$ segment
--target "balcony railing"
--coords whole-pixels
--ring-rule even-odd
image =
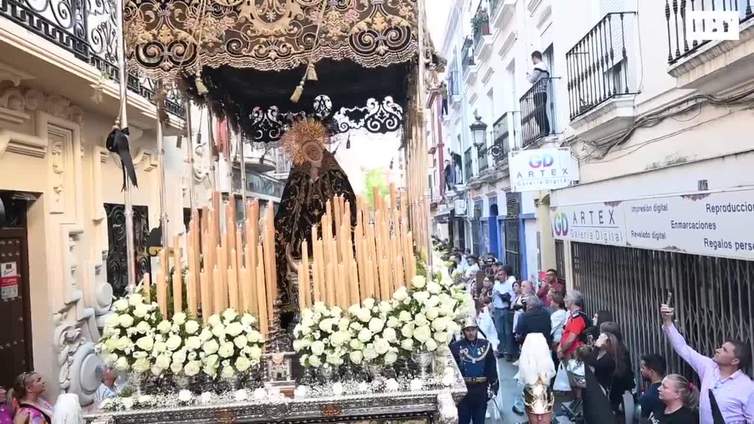
[[[668,62],[672,64],[690,55],[702,46],[711,41],[704,41],[692,40],[686,29],[687,22],[690,18],[687,13],[691,11],[738,11],[741,23],[750,19],[754,16],[754,0],[665,0],[665,9],[666,27],[668,35]],[[692,28],[698,32],[697,25],[702,25],[701,31],[706,29],[706,23],[691,22]]]
[[[531,88],[522,96],[520,100],[522,139],[522,147],[530,146],[540,139],[546,137],[554,128],[552,124],[553,110],[553,103],[551,86],[554,78],[543,78],[533,84]]]
[[[0,16],[21,26],[27,30],[71,53],[78,59],[95,67],[107,78],[118,82],[117,51],[117,35],[121,25],[116,20],[115,2],[107,0],[99,1],[71,0],[0,0]],[[150,100],[154,97],[156,85],[153,80],[131,73],[126,84],[130,90]],[[165,99],[165,107],[168,112],[183,117],[185,112],[182,102],[174,92]]]
[[[473,175],[473,171],[472,152],[470,147],[464,153],[464,173],[465,183],[469,182]]]
[[[471,66],[475,64],[473,52],[473,47],[474,43],[472,37],[468,36],[465,40],[462,50],[462,67],[464,72]]]
[[[511,134],[509,122],[509,117],[510,113],[506,111],[493,125],[493,137],[494,141],[491,150],[492,155],[498,163],[507,160],[507,156],[510,149],[510,144]]]
[[[570,113],[571,120],[589,111],[599,105],[617,96],[636,94],[636,89],[633,77],[637,63],[633,54],[634,45],[630,38],[635,22],[636,12],[608,13],[566,54]]]

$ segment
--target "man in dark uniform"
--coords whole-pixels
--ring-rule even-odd
[[[478,338],[478,328],[474,318],[469,318],[463,328],[464,338],[451,344],[451,351],[467,386],[467,395],[463,398],[458,407],[459,424],[484,424],[488,400],[496,394],[498,389],[498,380],[496,363],[491,345],[487,340]]]

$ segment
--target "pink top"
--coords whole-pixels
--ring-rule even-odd
[[[13,417],[9,409],[4,405],[0,405],[0,424],[12,424],[13,422]]]
[[[43,410],[31,405],[25,403],[21,403],[17,414],[25,411],[29,413],[30,418],[29,423],[32,424],[51,424],[52,416],[52,406],[43,399],[38,399],[37,403],[46,410]]]

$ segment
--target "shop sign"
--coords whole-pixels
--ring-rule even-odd
[[[509,162],[511,191],[515,192],[552,190],[568,186],[579,179],[579,173],[578,164],[568,148],[553,148],[549,149],[521,150],[509,152]]]
[[[18,297],[18,286],[20,277],[18,276],[17,269],[17,262],[7,262],[3,263],[0,263],[0,300],[6,300]]]
[[[565,240],[679,252],[709,256],[727,257],[746,260],[754,260],[754,205],[754,189],[733,191],[709,192],[631,200],[621,202],[554,207],[551,214],[552,225],[555,238]]]

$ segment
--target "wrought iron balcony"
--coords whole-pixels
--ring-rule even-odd
[[[554,103],[553,99],[551,86],[554,78],[543,78],[533,84],[531,88],[521,97],[520,101],[522,140],[522,147],[527,147],[550,134],[554,128],[553,123],[554,112],[553,107]]]
[[[636,16],[636,12],[621,12],[617,13],[609,13],[602,19],[580,40],[566,53],[570,114],[571,120],[586,113],[603,103],[615,97],[636,94],[637,90],[633,77],[637,68],[637,57],[633,51],[636,45],[632,40]]]
[[[461,54],[463,71],[466,72],[470,66],[475,65],[473,50],[474,41],[473,41],[472,37],[468,36],[465,40],[463,46]]]
[[[111,0],[0,0],[0,16],[23,27],[27,30],[73,54],[76,58],[97,68],[104,77],[118,82],[117,51],[117,35],[121,25],[116,20],[115,2]],[[155,94],[156,85],[154,81],[130,72],[127,84],[130,90],[151,101]],[[183,118],[185,112],[183,105],[176,93],[170,93],[165,101],[166,111]]]
[[[498,164],[507,160],[507,156],[510,150],[510,144],[511,134],[509,120],[511,113],[506,111],[493,125],[493,144],[491,151],[493,157]]]
[[[474,47],[477,51],[483,37],[490,34],[490,24],[489,26],[490,16],[484,1],[481,1],[473,19],[472,20],[473,33]]]
[[[668,63],[673,64],[692,54],[711,41],[701,41],[693,40],[688,36],[686,28],[689,11],[735,11],[739,13],[740,22],[744,22],[754,17],[754,0],[665,0],[665,9],[666,27],[668,35]],[[696,29],[697,22],[691,22],[692,28]],[[702,31],[706,24],[702,21]]]

